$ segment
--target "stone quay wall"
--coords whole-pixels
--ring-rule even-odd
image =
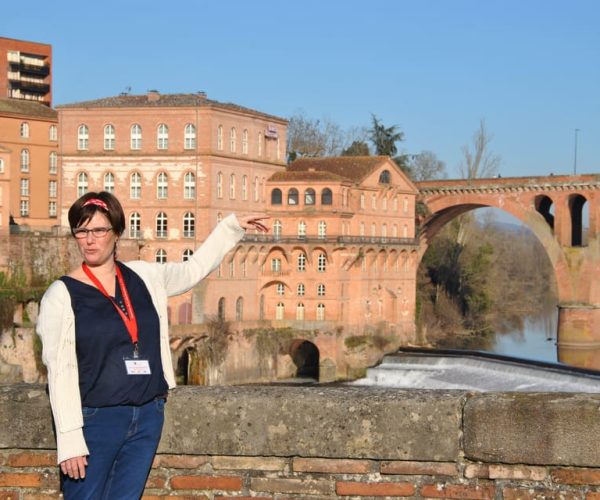
[[[600,499],[600,395],[581,394],[473,393],[458,391],[415,391],[319,385],[315,386],[274,386],[182,387],[170,392],[164,434],[146,488],[144,499],[253,499],[272,500],[295,499],[439,498],[482,499]],[[58,497],[59,480],[48,400],[44,386],[23,384],[0,386],[0,499],[40,500]]]

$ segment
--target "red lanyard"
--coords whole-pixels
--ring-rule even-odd
[[[124,302],[127,316],[111,296],[107,292],[101,283],[92,272],[85,262],[82,264],[82,268],[85,273],[104,296],[108,298],[112,303],[122,319],[134,345],[137,347],[138,339],[138,327],[137,322],[132,304],[119,266],[116,263],[116,273],[119,286]]]

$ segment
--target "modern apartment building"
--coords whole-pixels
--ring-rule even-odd
[[[0,217],[0,231],[5,231],[10,223],[15,231],[30,231],[34,230],[49,231],[57,224],[58,204],[60,189],[60,182],[58,152],[58,115],[53,109],[37,102],[3,98],[0,101],[0,147],[9,158],[0,169],[0,177],[8,181],[9,196],[3,197],[3,207],[8,209],[10,217]]]
[[[39,102],[49,107],[52,103],[52,45],[0,37],[0,98],[4,97]]]

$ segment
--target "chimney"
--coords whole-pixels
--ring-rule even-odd
[[[160,99],[160,95],[158,91],[159,90],[148,90],[147,94],[147,98],[149,102],[156,102]]]

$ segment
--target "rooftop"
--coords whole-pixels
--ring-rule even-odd
[[[38,102],[9,98],[0,98],[0,114],[7,114],[40,118],[57,120],[58,113],[53,109],[45,105]]]
[[[149,91],[147,94],[139,95],[124,94],[92,100],[57,105],[56,109],[83,108],[153,108],[176,107],[209,107],[258,115],[270,119],[280,121],[286,121],[285,119],[264,113],[232,103],[222,103],[214,100],[208,99],[204,93],[176,94],[161,94],[156,91]]]
[[[337,176],[356,182],[362,181],[365,177],[371,173],[373,169],[379,166],[384,162],[390,161],[388,156],[340,156],[338,157],[300,158],[291,163],[288,167],[287,172],[310,172],[315,171],[328,172]]]

